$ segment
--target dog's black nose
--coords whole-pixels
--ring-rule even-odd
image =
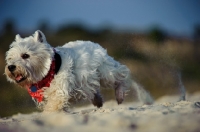
[[[16,66],[14,65],[9,65],[8,68],[10,72],[13,72],[16,68]]]

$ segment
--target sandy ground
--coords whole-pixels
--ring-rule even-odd
[[[22,114],[18,114],[8,118],[0,118],[0,132],[64,132],[93,132],[91,131],[100,132],[127,132],[131,131],[140,132],[168,132],[172,131],[177,132],[200,132],[200,107],[194,103],[200,101],[200,93],[196,93],[191,95],[187,95],[187,101],[181,101],[177,102],[179,96],[167,96],[163,97],[158,100],[157,99],[153,105],[142,105],[139,103],[125,103],[118,106],[115,101],[104,102],[104,108],[98,109],[94,108],[92,105],[87,107],[77,108],[72,109],[70,112],[52,113],[46,114],[42,113]]]

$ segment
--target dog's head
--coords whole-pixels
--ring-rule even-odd
[[[13,82],[18,84],[23,87],[27,85],[30,85],[39,81],[48,73],[52,60],[54,53],[52,47],[48,44],[44,35],[40,30],[36,31],[34,35],[26,38],[21,38],[20,35],[16,35],[15,41],[10,45],[10,49],[6,52],[6,61],[5,74],[10,82]]]

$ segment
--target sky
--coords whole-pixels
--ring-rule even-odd
[[[16,24],[16,28],[21,31],[26,30],[31,31],[36,29],[41,21],[47,21],[51,27],[55,29],[64,24],[78,23],[83,24],[90,28],[98,29],[104,26],[110,26],[113,28],[121,30],[133,30],[144,31],[149,29],[154,26],[157,26],[168,32],[177,34],[178,35],[192,35],[195,25],[200,24],[200,0],[0,0],[0,29],[2,28],[5,22],[9,19],[13,19]]]

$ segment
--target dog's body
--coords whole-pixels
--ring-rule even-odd
[[[90,100],[95,106],[100,107],[104,104],[101,96],[99,92],[100,86],[108,87],[112,87],[115,91],[116,99],[119,105],[124,99],[125,91],[131,87],[132,81],[130,78],[130,70],[124,65],[122,65],[107,54],[106,50],[105,50],[99,45],[89,41],[80,41],[70,42],[61,47],[53,48],[48,44],[44,35],[41,31],[36,31],[34,35],[23,39],[18,35],[16,37],[16,41],[12,43],[9,50],[6,55],[6,59],[7,65],[5,69],[5,72],[9,81],[16,83],[22,86],[27,88],[30,94],[40,107],[47,111],[55,111],[60,110],[69,105],[69,100],[74,99],[82,98],[86,98]]]

